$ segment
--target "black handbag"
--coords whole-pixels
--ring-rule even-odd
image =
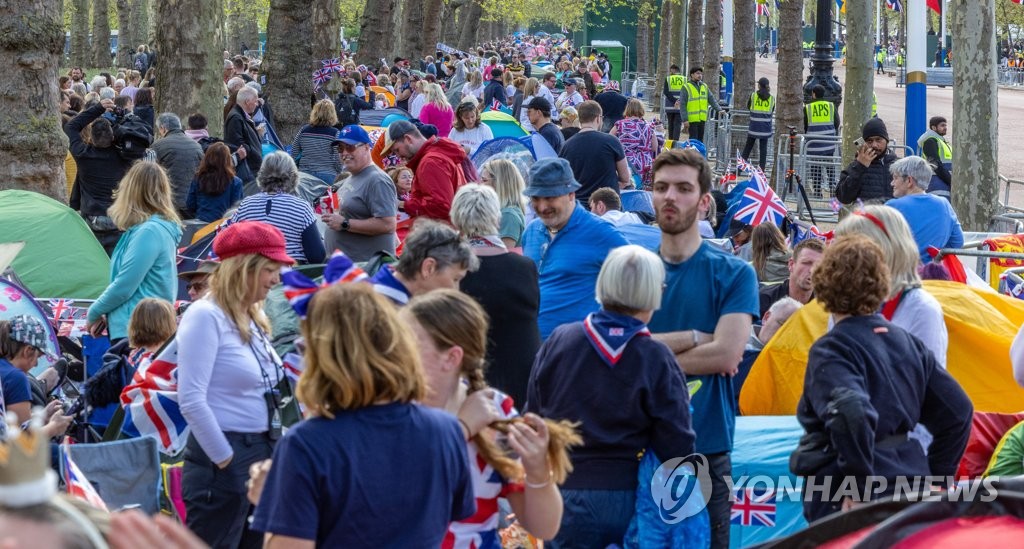
[[[824,432],[805,433],[800,439],[797,448],[790,456],[789,465],[790,471],[797,476],[812,476],[828,465],[834,463],[838,456],[836,452],[830,445],[829,436]]]

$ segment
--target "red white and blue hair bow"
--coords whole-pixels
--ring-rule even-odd
[[[318,290],[339,283],[357,282],[367,280],[368,276],[365,271],[356,265],[353,261],[340,251],[336,251],[327,262],[323,274],[323,283],[318,284],[300,272],[287,267],[282,270],[282,282],[284,286],[284,294],[293,309],[300,318],[305,318],[309,302]]]

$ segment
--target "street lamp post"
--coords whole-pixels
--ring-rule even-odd
[[[809,103],[812,99],[812,89],[819,84],[826,90],[824,99],[832,102],[838,107],[842,100],[842,88],[838,81],[833,74],[833,64],[835,60],[831,54],[833,45],[832,32],[831,8],[834,4],[834,0],[817,0],[815,51],[812,57],[812,67],[804,87],[804,102]]]

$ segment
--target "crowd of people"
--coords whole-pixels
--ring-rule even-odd
[[[69,148],[71,203],[111,256],[111,283],[88,310],[88,333],[108,336],[143,371],[166,343],[176,345],[176,400],[190,431],[183,453],[182,493],[188,529],[127,514],[102,530],[113,539],[132,523],[137,535],[194,547],[500,547],[509,522],[555,549],[620,545],[636,512],[641,456],[648,452],[660,460],[703,454],[709,466],[708,510],[711,547],[729,547],[732,460],[739,392],[760,351],[804,305],[816,298],[830,315],[830,331],[812,346],[798,417],[811,441],[793,455],[801,476],[952,475],[967,440],[973,406],[945,368],[948,337],[940,304],[922,286],[920,267],[930,261],[927,248],[962,245],[963,234],[948,201],[948,165],[916,157],[890,158],[885,124],[876,117],[863,125],[864,144],[839,181],[838,199],[866,205],[837,224],[833,243],[812,238],[793,244],[770,222],[749,229],[749,242],[707,238],[716,213],[712,168],[697,149],[663,148],[664,138],[639,101],[622,96],[605,55],[585,56],[552,39],[519,36],[484,45],[473,53],[442,53],[419,60],[420,77],[407,58],[369,68],[348,60],[338,96],[312,100],[309,119],[284,149],[262,154],[276,131],[257,65],[245,57],[224,58],[225,104],[222,113],[153,113],[152,98],[160,83],[133,70],[84,82],[79,68],[61,83]],[[35,400],[28,372],[43,353],[42,327],[20,318],[0,323],[0,405],[24,423]],[[491,108],[508,110],[553,149],[526,171],[499,157],[476,167],[469,158],[492,134],[480,115]],[[694,66],[685,78],[675,66],[664,84],[669,138],[703,139],[707,111],[720,108]],[[281,284],[300,321],[301,375],[295,383],[277,350],[265,300]],[[177,253],[184,220],[220,224],[209,259],[179,273]],[[385,88],[413,117],[388,124],[378,145],[359,123],[360,113],[383,106],[370,86]],[[770,131],[774,100],[765,79],[749,99],[752,132],[744,156]],[[319,211],[296,193],[301,171],[331,187],[331,209]],[[803,503],[810,520],[866,503],[811,492]],[[647,190],[654,213],[623,211],[622,191]],[[141,157],[126,156],[125,136],[134,128],[150,132]],[[935,119],[926,152],[942,160],[946,120]],[[47,438],[63,433],[69,420],[49,405],[43,427]],[[186,280],[191,306],[173,319],[179,279]],[[835,128],[834,113],[808,112],[808,125]],[[326,264],[321,283],[291,267]],[[225,120],[222,139],[205,129],[214,115]],[[385,172],[377,157],[398,161]],[[0,524],[10,511],[0,501]]]

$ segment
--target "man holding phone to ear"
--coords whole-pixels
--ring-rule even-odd
[[[841,172],[836,191],[836,198],[845,205],[851,205],[859,199],[865,204],[883,204],[889,199],[893,198],[891,183],[892,179],[889,168],[898,158],[888,149],[889,137],[884,122],[878,118],[872,118],[865,123],[862,130],[862,140],[857,141],[858,146],[856,158],[848,167]]]

